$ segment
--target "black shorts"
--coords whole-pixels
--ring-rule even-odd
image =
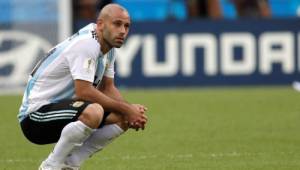
[[[65,126],[71,122],[77,121],[79,116],[83,111],[91,102],[83,101],[69,100],[65,100],[58,103],[53,103],[46,105],[42,106],[41,108],[34,112],[30,113],[28,117],[21,121],[20,125],[23,132],[26,138],[30,141],[36,144],[46,144],[55,143],[59,140],[62,130]],[[109,112],[105,112],[101,123],[99,126],[99,128],[103,126],[106,118],[109,114]]]

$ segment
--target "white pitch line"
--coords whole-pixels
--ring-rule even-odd
[[[195,157],[212,158],[233,157],[253,157],[267,155],[271,155],[269,154],[276,155],[288,155],[299,154],[295,152],[278,152],[274,153],[268,152],[259,152],[255,153],[245,152],[241,153],[237,152],[233,151],[235,152],[221,153],[205,153],[201,152],[196,154],[194,153],[176,154],[172,153],[168,153],[159,155],[160,154],[140,155],[127,155],[129,154],[123,155],[105,156],[101,157],[101,154],[94,156],[98,156],[102,161],[109,160],[121,160],[126,161],[135,160],[156,159],[156,158],[165,159],[177,160],[178,159],[191,159]],[[40,162],[43,160],[27,159],[0,159],[0,164],[4,163],[8,164],[19,163]]]
[[[33,162],[37,162],[37,160],[31,159],[2,159],[4,160],[0,160],[0,163],[20,163]]]

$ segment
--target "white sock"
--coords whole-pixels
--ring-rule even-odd
[[[75,149],[71,152],[70,156],[68,156],[65,163],[72,166],[76,166],[79,167],[84,161],[90,157],[95,153],[101,150],[107,145],[112,142],[115,138],[121,135],[124,131],[124,130],[120,128],[117,124],[113,124],[109,125],[106,125],[102,128],[98,129],[91,134],[90,136],[84,143],[81,147]]]
[[[93,131],[94,130],[90,128],[80,121],[75,121],[77,122],[72,122],[66,125],[63,129],[59,140],[55,146],[53,152],[47,157],[46,162],[52,165],[57,166],[63,163],[64,163],[65,159],[68,155],[74,148],[75,146],[82,145],[85,140],[90,136]]]

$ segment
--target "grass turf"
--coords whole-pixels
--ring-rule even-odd
[[[147,104],[149,111],[149,122],[145,131],[137,132],[131,130],[116,140],[102,151],[95,155],[84,164],[83,169],[92,170],[100,169],[107,170],[208,170],[291,170],[300,169],[300,94],[287,87],[246,87],[241,88],[164,89],[160,90],[122,90],[123,95],[131,102]],[[40,163],[51,151],[53,145],[40,146],[29,143],[22,135],[16,117],[21,100],[21,96],[0,96],[1,105],[0,134],[0,170],[13,170],[36,169]]]

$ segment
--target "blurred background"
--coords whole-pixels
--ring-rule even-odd
[[[0,0],[0,92],[21,92],[26,83],[28,74],[37,61],[54,45],[71,35],[87,24],[95,21],[97,14],[103,6],[109,3],[119,3],[128,9],[132,19],[132,27],[126,43],[118,52],[119,56],[116,66],[117,84],[123,87],[189,87],[245,85],[285,85],[297,80],[300,69],[299,51],[298,44],[300,38],[299,33],[300,0],[61,0],[30,0],[26,1],[18,0]]]
[[[25,0],[0,0],[0,143],[0,170],[13,170],[36,169],[52,149],[54,145],[38,146],[31,143],[23,136],[18,124],[17,115],[28,76],[34,66],[52,46],[78,31],[82,27],[95,20],[98,12],[107,3],[119,3],[128,9],[132,19],[132,26],[126,43],[117,52],[119,56],[116,62],[116,83],[127,100],[133,103],[145,104],[149,109],[147,113],[149,120],[146,130],[141,132],[129,131],[86,163],[81,169],[130,170],[292,170],[300,169],[300,134],[299,93],[292,88],[292,82],[296,89],[300,90],[300,17],[300,0]]]

